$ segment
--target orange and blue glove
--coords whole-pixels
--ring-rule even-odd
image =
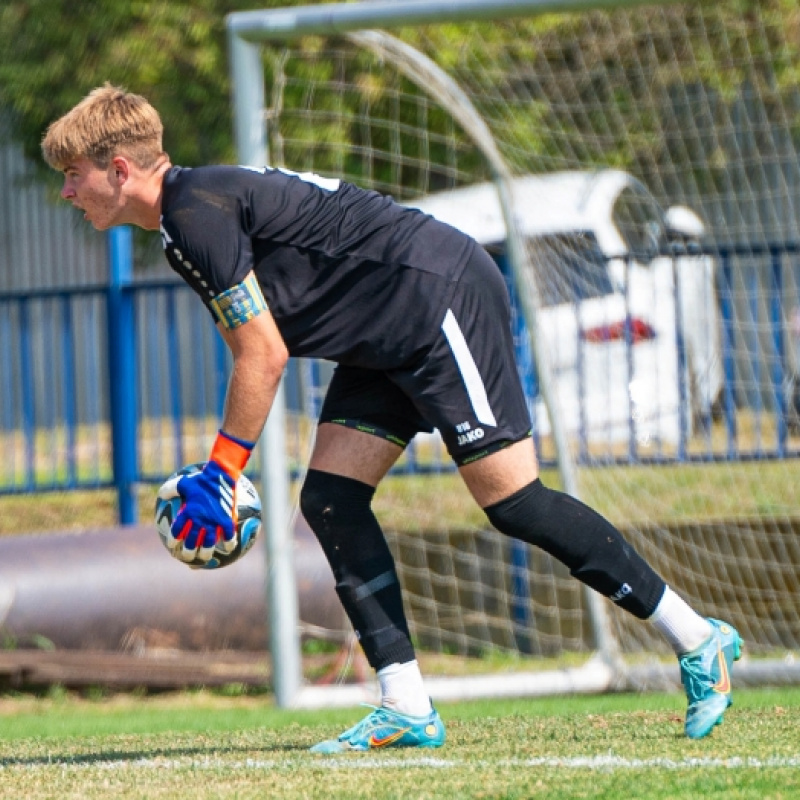
[[[208,460],[202,470],[190,475],[185,475],[163,486],[158,494],[164,499],[180,496],[182,504],[170,530],[167,545],[174,557],[185,562],[208,562],[217,548],[226,553],[232,552],[237,545],[237,513],[236,490],[237,482],[250,456],[254,444],[235,437],[220,430]]]

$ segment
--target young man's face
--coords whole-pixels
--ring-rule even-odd
[[[100,168],[87,158],[80,157],[64,169],[64,182],[60,196],[84,212],[84,217],[98,230],[105,230],[117,224],[122,210],[122,201],[120,189],[119,174],[112,162],[107,169]]]

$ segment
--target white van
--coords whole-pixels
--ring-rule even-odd
[[[539,327],[546,345],[567,430],[592,442],[620,443],[635,440],[639,449],[680,441],[682,431],[688,435],[698,420],[707,420],[722,388],[723,376],[713,258],[692,254],[690,246],[704,235],[703,222],[685,206],[664,210],[642,183],[626,172],[609,169],[593,172],[564,172],[516,178],[513,190],[518,225],[528,244],[542,300]],[[487,183],[432,195],[407,203],[471,235],[502,261],[505,231],[495,185]],[[550,422],[539,397],[533,407],[537,431],[547,434]],[[675,257],[663,255],[670,245],[676,246]],[[677,380],[682,353],[684,381]]]

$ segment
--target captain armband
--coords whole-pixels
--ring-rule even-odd
[[[267,310],[267,305],[260,287],[254,274],[251,273],[243,282],[219,294],[210,301],[211,308],[217,320],[225,329],[230,330],[240,326]]]

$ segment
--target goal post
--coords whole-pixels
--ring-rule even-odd
[[[755,683],[798,681],[800,534],[791,491],[799,471],[793,340],[800,338],[795,210],[800,204],[796,143],[800,96],[790,88],[792,71],[781,3],[747,4],[747,27],[731,11],[670,3],[464,0],[457,2],[411,0],[405,3],[365,2],[238,12],[228,17],[236,141],[240,161],[332,175],[384,192],[481,235],[508,278],[521,320],[514,330],[533,355],[535,388],[530,399],[534,433],[548,479],[607,515],[673,586],[705,614],[730,617],[743,631],[753,657],[736,674]],[[430,677],[433,699],[675,685],[678,670],[656,635],[591,592],[583,592],[558,563],[531,548],[514,549],[469,506],[435,438],[416,443],[376,497],[404,588],[412,633],[422,652],[520,657],[514,675]],[[263,436],[266,532],[270,542],[270,631],[276,694],[279,705],[349,704],[364,698],[364,687],[317,688],[302,685],[289,534],[289,465],[302,463],[305,452],[285,453],[283,405]],[[573,333],[567,353],[553,329]]]
[[[285,428],[286,407],[284,385],[282,380],[275,395],[272,409],[258,443],[257,453],[260,464],[263,523],[266,543],[267,577],[266,594],[268,613],[269,648],[272,655],[272,680],[277,704],[282,707],[293,707],[301,687],[302,677],[299,631],[299,606],[295,573],[293,538]],[[267,164],[269,160],[263,117],[264,101],[264,81],[259,48],[231,36],[230,50],[235,102],[234,107],[235,139],[241,163],[249,165]]]

